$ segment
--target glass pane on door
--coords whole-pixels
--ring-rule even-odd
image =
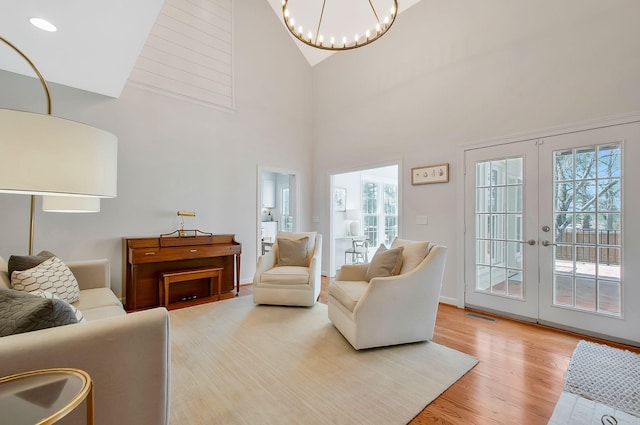
[[[475,291],[518,299],[524,298],[522,246],[523,230],[523,157],[512,157],[476,162],[475,183],[476,202],[475,207],[476,270]]]
[[[621,146],[617,144],[603,145],[561,150],[553,152],[553,197],[554,236],[553,293],[554,305],[617,316],[621,316],[621,225],[620,221],[621,207]]]

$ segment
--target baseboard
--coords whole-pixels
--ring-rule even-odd
[[[439,298],[439,302],[445,304],[456,306],[457,306],[457,298],[448,297],[444,297],[442,296]]]

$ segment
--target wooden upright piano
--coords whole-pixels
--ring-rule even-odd
[[[158,280],[161,273],[173,271],[196,269],[206,267],[222,267],[221,295],[223,299],[239,294],[241,244],[235,241],[235,235],[211,235],[187,237],[174,236],[123,238],[123,282],[125,286],[126,307],[128,311],[159,306],[159,287]],[[187,299],[204,298],[210,295],[208,281],[200,279],[181,283],[171,290],[170,303]]]

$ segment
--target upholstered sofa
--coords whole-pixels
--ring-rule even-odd
[[[0,337],[0,376],[6,376],[26,371],[59,367],[68,367],[82,369],[90,375],[94,384],[95,425],[156,425],[168,423],[170,392],[170,351],[169,318],[167,309],[159,308],[127,314],[116,296],[110,289],[110,268],[107,260],[97,260],[67,263],[80,286],[80,299],[72,304],[84,314],[86,322],[55,327]],[[78,408],[64,419],[64,424],[85,424],[85,408]],[[0,288],[11,288],[6,262],[0,257]]]
[[[433,336],[447,253],[447,247],[421,242],[397,239],[391,244],[391,249],[402,247],[399,273],[382,277],[370,277],[370,264],[344,265],[328,289],[328,316],[335,326],[355,349],[362,349],[430,340]],[[370,261],[373,265],[377,255]]]
[[[294,306],[314,306],[320,293],[321,285],[321,269],[322,235],[315,232],[279,232],[276,241],[271,250],[264,255],[259,257],[253,282],[253,296],[255,304],[264,304]],[[299,247],[298,242],[306,238],[303,253],[297,251]]]

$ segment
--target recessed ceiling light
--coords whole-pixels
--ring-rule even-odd
[[[54,32],[58,30],[57,29],[55,25],[45,19],[41,18],[30,18],[30,23],[36,27],[42,30],[50,32]]]

